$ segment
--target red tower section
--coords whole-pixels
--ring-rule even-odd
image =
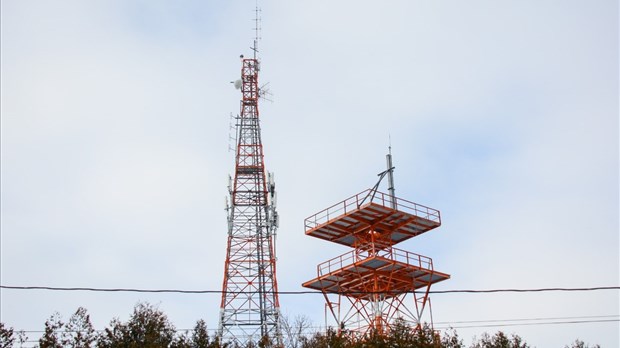
[[[448,279],[450,275],[436,271],[431,258],[395,248],[396,244],[432,230],[441,224],[440,211],[380,192],[375,187],[357,194],[310,217],[305,220],[305,234],[349,247],[351,251],[317,265],[317,277],[302,284],[306,288],[321,290],[326,300],[326,309],[330,312],[340,328],[363,334],[373,331],[382,334],[387,333],[396,318],[401,318],[417,326],[429,300],[429,292],[432,284]],[[406,303],[408,293],[413,295],[413,302]],[[389,154],[388,163],[392,162]]]
[[[241,83],[240,87],[242,94],[240,114],[237,119],[237,138],[235,176],[229,187],[230,198],[227,202],[228,220],[228,239],[220,310],[219,335],[223,342],[230,342],[242,346],[247,346],[268,337],[274,343],[281,344],[280,318],[276,276],[276,262],[274,238],[278,222],[278,218],[275,206],[275,184],[271,175],[266,175],[260,129],[258,102],[260,96],[258,83],[259,61],[255,59],[242,59]]]

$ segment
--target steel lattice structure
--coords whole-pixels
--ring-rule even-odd
[[[330,207],[306,219],[305,228],[307,235],[343,245],[354,249],[349,252],[317,265],[317,277],[302,284],[305,287],[322,291],[326,301],[326,315],[330,312],[341,332],[346,331],[363,336],[371,332],[386,334],[395,320],[401,319],[415,326],[420,325],[423,312],[429,303],[429,292],[432,284],[449,279],[450,275],[436,271],[430,258],[395,248],[393,245],[427,232],[441,225],[440,211],[398,198],[394,195],[391,158],[388,154],[388,170],[380,174],[382,179],[385,173],[389,173],[390,195],[377,191],[378,183],[375,187],[362,192]],[[409,294],[414,298],[412,302],[406,301]]]
[[[278,218],[275,206],[276,193],[273,175],[266,175],[260,129],[258,102],[260,97],[258,81],[259,65],[258,59],[242,59],[241,86],[242,97],[240,111],[236,124],[237,138],[235,175],[229,186],[230,199],[227,204],[228,220],[228,239],[220,310],[219,335],[222,342],[233,342],[241,346],[248,346],[266,338],[281,346],[281,335],[279,305],[276,276],[275,235],[278,223]]]

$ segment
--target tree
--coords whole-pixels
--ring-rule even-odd
[[[473,342],[471,348],[529,348],[529,345],[523,341],[523,339],[517,335],[514,334],[513,333],[509,339],[502,331],[498,331],[494,336],[490,336],[487,332],[483,334],[480,340]]]
[[[39,340],[39,348],[63,348],[63,344],[62,339],[59,335],[61,330],[64,326],[64,324],[61,320],[60,314],[55,311],[45,323],[45,328],[44,332],[42,336]]]
[[[91,322],[90,317],[87,313],[87,310],[80,306],[65,325],[64,331],[62,334],[62,342],[64,347],[79,348],[93,348],[96,340],[95,331]]]
[[[214,342],[210,342],[210,341],[205,321],[201,319],[197,321],[192,334],[190,343],[192,348],[215,348],[219,347],[216,339]]]
[[[187,331],[185,333],[178,335],[174,340],[170,346],[170,348],[192,348],[191,344],[187,335]]]
[[[571,345],[571,346],[566,345],[565,348],[600,348],[600,345],[597,344],[591,347],[583,341],[576,339]]]
[[[368,334],[362,337],[351,334],[339,333],[330,328],[326,333],[316,333],[309,339],[305,340],[301,346],[303,348],[317,347],[320,348],[443,348],[441,336],[437,333],[427,324],[413,327],[403,320],[399,319],[391,324],[390,330],[387,334],[376,331],[372,331]],[[448,343],[447,348],[462,348],[462,341],[454,334],[446,334],[445,339]]]
[[[0,323],[0,348],[9,348],[13,347],[13,343],[15,342],[15,337],[13,337],[14,333],[14,329],[11,327],[5,326],[5,324],[1,322]]]
[[[392,323],[391,327],[388,338],[389,338],[389,345],[397,347],[411,347],[416,339],[416,332],[404,319],[398,318]]]
[[[315,333],[309,340],[302,342],[302,348],[346,348],[351,346],[351,340],[344,335],[335,331],[333,328],[328,328],[327,332],[323,333]]]
[[[189,336],[187,331],[184,333],[177,336],[171,346],[171,348],[220,348],[219,342],[215,341],[211,342],[208,333],[205,321],[201,319],[197,321],[192,332],[191,336]]]
[[[444,348],[462,348],[464,347],[462,338],[461,340],[456,332],[457,331],[452,328],[450,329],[445,331],[441,339],[441,347]]]
[[[20,348],[28,341],[28,337],[23,330],[21,330],[17,332],[17,341],[18,341],[20,345],[19,346]]]
[[[299,315],[291,322],[289,318],[285,316],[281,316],[281,325],[283,333],[284,346],[288,348],[301,348],[303,343],[309,339],[306,336],[311,324],[310,320],[307,316]]]
[[[441,348],[441,339],[439,335],[435,332],[431,326],[426,323],[417,327],[415,331],[414,339],[410,347],[419,348]]]
[[[127,323],[123,323],[117,319],[113,319],[110,324],[110,328],[106,328],[104,332],[99,336],[97,347],[102,348],[168,348],[173,342],[175,337],[176,331],[174,327],[169,321],[166,315],[158,309],[147,303],[138,303],[135,307],[132,315]]]

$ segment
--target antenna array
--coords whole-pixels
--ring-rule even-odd
[[[262,22],[261,14],[262,10],[258,7],[258,1],[256,1],[255,12],[255,16],[254,20],[255,24],[254,28],[255,36],[253,42],[253,47],[251,47],[252,50],[254,55],[254,59],[258,59],[258,42],[261,38],[261,20]]]

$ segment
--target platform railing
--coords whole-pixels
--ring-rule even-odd
[[[400,262],[409,266],[414,266],[426,270],[433,271],[433,266],[432,259],[425,256],[392,247],[393,248],[382,249],[378,249],[375,251],[369,251],[361,252],[358,250],[353,250],[338,256],[320,264],[317,267],[317,272],[319,277],[326,275],[354,264],[357,262],[373,257],[380,257],[392,261]]]
[[[327,208],[305,219],[305,230],[308,231],[359,208],[367,204],[374,203],[390,209],[393,199],[395,198],[397,208],[396,210],[438,223],[441,223],[440,212],[432,208],[402,199],[377,191],[368,189],[357,194]]]

